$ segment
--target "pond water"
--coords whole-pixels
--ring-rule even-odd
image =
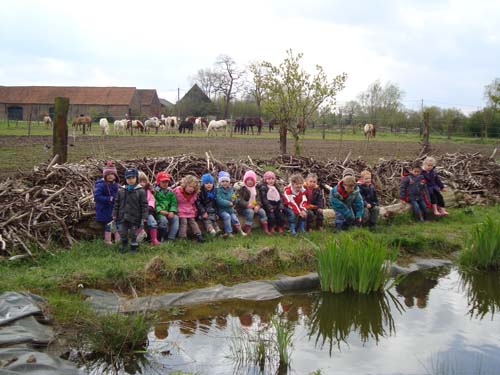
[[[278,371],[277,358],[269,358],[261,367],[243,359],[236,360],[258,337],[267,338],[274,336],[272,318],[288,323],[293,336],[289,374],[309,374],[321,369],[321,374],[500,374],[500,318],[496,313],[500,306],[500,273],[461,274],[457,269],[448,267],[410,274],[399,284],[383,294],[359,295],[352,293],[333,295],[312,291],[288,295],[276,300],[260,302],[234,301],[184,308],[177,320],[159,322],[149,334],[149,346],[144,361],[131,371],[144,374],[155,374],[179,371],[196,374],[274,374]]]

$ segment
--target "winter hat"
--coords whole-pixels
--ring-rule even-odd
[[[138,178],[138,172],[137,168],[133,167],[130,167],[125,170],[125,179],[127,179],[129,177],[134,177]]]
[[[244,174],[243,181],[244,183],[249,179],[253,180],[254,184],[255,185],[257,181],[257,177],[255,172],[251,170],[249,170]]]
[[[270,178],[276,178],[276,177],[275,173],[271,171],[268,171],[264,173],[263,177],[264,181],[265,181]]]
[[[103,178],[106,179],[106,176],[110,174],[113,174],[116,178],[117,182],[119,180],[117,170],[116,168],[111,161],[107,161],[109,162],[106,162],[106,165],[103,169]]]
[[[349,168],[345,168],[342,174],[342,178],[345,178],[347,176],[351,176],[355,177],[355,173],[353,169]]]
[[[170,183],[170,177],[169,173],[162,171],[158,173],[156,177],[156,181],[157,185],[159,185],[161,181],[169,181]]]
[[[202,174],[201,183],[203,185],[209,183],[214,184],[214,179],[212,175],[208,173],[203,175]]]
[[[229,173],[224,171],[220,171],[218,174],[218,181],[219,183],[225,181],[231,182],[230,181],[230,175]]]

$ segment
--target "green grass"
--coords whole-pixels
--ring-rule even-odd
[[[496,269],[500,269],[500,221],[489,216],[485,220],[483,223],[474,227],[470,235],[467,239],[465,249],[460,253],[459,262],[463,268],[473,268],[483,270]]]
[[[84,287],[118,291],[127,294],[131,294],[132,288],[142,295],[210,286],[220,283],[228,285],[255,279],[269,279],[280,273],[296,275],[314,271],[316,266],[315,251],[311,241],[322,248],[341,237],[330,229],[309,233],[307,239],[300,236],[294,237],[287,235],[264,236],[260,230],[255,230],[249,238],[237,236],[231,240],[211,239],[202,245],[189,241],[178,241],[153,247],[141,243],[138,254],[119,254],[115,248],[104,245],[101,240],[80,242],[70,249],[51,249],[53,255],[41,251],[35,252],[35,259],[23,259],[9,262],[6,258],[0,258],[0,293],[6,291],[28,291],[47,297],[50,304],[57,307],[57,320],[62,323],[80,319],[85,305],[79,296],[79,283]],[[477,207],[472,211],[465,209],[451,209],[449,217],[425,223],[415,223],[409,214],[380,224],[372,235],[377,241],[387,243],[392,247],[399,248],[400,262],[410,255],[425,257],[450,257],[452,252],[460,250],[474,225],[481,223],[489,216],[495,221],[500,222],[500,211],[498,206],[486,207]],[[145,271],[146,264],[156,255],[164,261],[165,269],[155,277]],[[353,230],[345,235],[365,231]]]
[[[394,260],[397,252],[388,248],[386,244],[367,232],[358,231],[349,233],[342,233],[339,239],[331,241],[325,248],[319,247],[317,251],[318,271],[322,290],[326,292],[341,293],[348,289],[364,294],[382,290],[389,278],[388,270],[390,262]]]

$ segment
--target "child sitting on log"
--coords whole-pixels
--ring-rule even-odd
[[[421,174],[422,170],[420,161],[416,161],[412,163],[411,169],[403,178],[400,185],[400,199],[403,201],[411,204],[414,215],[420,221],[425,221],[427,217],[427,208],[430,208],[430,200],[428,194],[427,184],[423,175]]]
[[[218,175],[219,186],[217,187],[216,202],[218,213],[224,223],[224,237],[233,237],[232,224],[244,237],[246,234],[242,229],[237,215],[234,210],[234,203],[236,199],[236,196],[231,186],[229,173],[221,170]]]
[[[362,221],[363,213],[363,200],[360,193],[354,175],[346,175],[343,179],[339,181],[337,185],[331,189],[329,197],[330,204],[335,212],[335,224],[337,231],[341,231],[347,229],[352,226],[360,226]]]
[[[170,181],[170,174],[161,170],[156,177],[156,184],[154,187],[154,191],[156,210],[159,221],[159,236],[161,242],[168,240],[174,241],[179,228],[179,219],[177,215],[177,201],[173,192],[169,189]],[[167,233],[167,226],[168,230],[168,236]]]
[[[158,237],[158,224],[155,215],[155,210],[156,204],[153,189],[146,174],[140,170],[139,175],[139,183],[143,188],[146,192],[146,194],[148,205],[148,215],[146,224],[148,229],[148,234],[150,238],[152,247],[159,244]]]
[[[262,204],[267,216],[268,220],[269,231],[271,234],[275,232],[275,230],[279,233],[283,233],[283,229],[285,222],[284,209],[285,209],[280,191],[276,185],[276,175],[271,170],[264,173],[262,182],[256,187],[258,188]]]
[[[245,223],[244,230],[247,235],[251,235],[251,229],[253,224],[254,216],[258,215],[264,233],[270,234],[268,226],[268,219],[265,211],[262,207],[259,191],[256,189],[257,177],[254,171],[248,170],[243,177],[243,184],[237,191],[237,210],[245,219]]]
[[[137,237],[139,228],[143,228],[144,224],[148,216],[148,206],[146,193],[140,184],[138,184],[138,172],[137,168],[132,167],[125,169],[125,176],[126,184],[120,188],[113,211],[113,219],[118,220],[120,227],[121,244],[120,248],[120,252],[125,252],[127,248],[129,234],[131,239],[130,246],[130,252],[136,253],[138,246]]]
[[[372,182],[372,174],[367,170],[363,170],[360,175],[360,179],[358,181],[358,186],[361,195],[363,199],[364,208],[363,219],[363,223],[369,227],[374,227],[376,226],[379,214],[379,204],[377,194],[374,186]]]
[[[315,221],[316,229],[322,229],[324,220],[323,211],[325,204],[324,196],[322,190],[318,184],[318,176],[314,173],[310,173],[307,177],[304,185],[308,203],[307,206],[308,213],[307,220],[307,229],[312,231]]]
[[[198,218],[204,223],[205,229],[210,235],[215,236],[220,230],[217,221],[216,191],[214,182],[215,182],[214,178],[211,174],[207,173],[201,177],[201,186],[196,203]]]
[[[447,216],[448,212],[446,211],[443,197],[440,191],[446,191],[446,189],[438,174],[437,173],[435,165],[436,165],[436,160],[432,157],[427,157],[423,163],[422,174],[426,181],[434,216]]]
[[[197,214],[196,204],[199,188],[199,183],[196,177],[192,175],[188,175],[181,179],[180,186],[174,189],[174,193],[177,200],[177,204],[179,220],[179,229],[178,236],[181,240],[187,238],[187,227],[189,225],[193,234],[198,242],[204,242],[203,237],[195,218]]]
[[[119,181],[117,170],[111,162],[107,162],[106,166],[103,169],[103,178],[96,181],[94,187],[94,198],[96,214],[96,221],[101,224],[104,229],[104,243],[108,245],[112,245],[112,235],[110,222],[112,221],[112,214],[119,187],[118,181]],[[120,238],[119,232],[115,232],[115,240],[118,242]]]
[[[285,208],[285,212],[288,218],[290,233],[295,236],[299,232],[305,232],[305,225],[308,215],[307,205],[308,205],[307,197],[305,193],[304,182],[303,178],[301,174],[294,174],[289,178],[290,183],[285,187],[283,197]]]

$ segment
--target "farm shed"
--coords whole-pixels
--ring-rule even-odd
[[[0,86],[0,119],[22,120],[39,119],[47,114],[53,115],[55,97],[60,96],[70,98],[69,118],[76,117],[81,114],[89,115],[93,117],[107,116],[115,118],[122,118],[130,111],[134,117],[142,113],[146,116],[159,115],[159,101],[155,90],[139,90],[134,87],[88,87],[66,86]],[[146,92],[142,98],[140,91]]]

